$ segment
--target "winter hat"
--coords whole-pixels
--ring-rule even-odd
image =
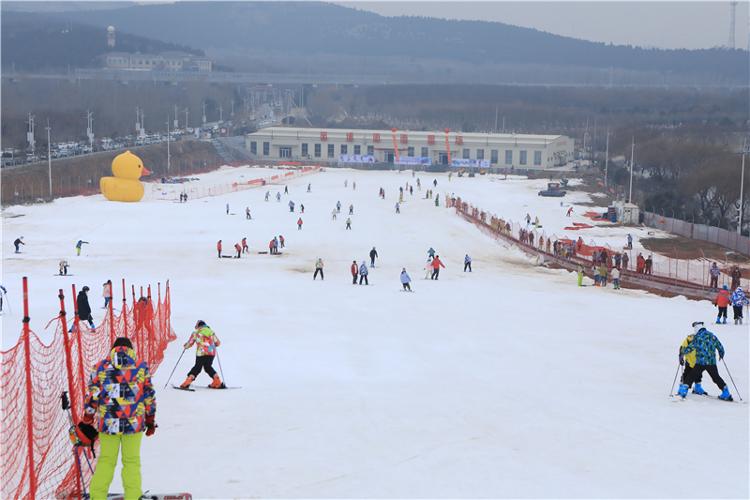
[[[206,321],[200,320],[196,322],[196,328],[207,326],[205,322]]]
[[[90,290],[88,286],[84,286],[82,289],[83,292],[88,292]]]
[[[704,328],[704,323],[701,321],[696,321],[692,323],[692,327],[693,327],[695,333],[697,333]]]
[[[728,290],[728,285],[724,284],[722,288],[724,290]]]
[[[118,337],[115,341],[113,345],[113,348],[124,346],[130,349],[134,348],[130,340],[126,337]]]

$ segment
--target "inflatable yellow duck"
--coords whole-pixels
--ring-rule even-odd
[[[102,177],[100,180],[100,188],[103,195],[110,201],[135,202],[140,201],[144,194],[144,189],[143,185],[139,180],[142,175],[148,175],[151,173],[143,164],[141,159],[129,151],[127,151],[113,158],[112,165],[112,170],[114,177]]]

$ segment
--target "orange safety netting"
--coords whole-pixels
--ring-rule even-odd
[[[149,286],[147,299],[136,302],[134,287],[131,305],[126,302],[124,282],[121,309],[116,315],[111,302],[103,321],[92,331],[73,314],[66,314],[63,293],[60,289],[60,314],[47,324],[55,326],[55,332],[51,342],[46,346],[29,327],[27,281],[24,277],[24,316],[23,331],[16,345],[0,354],[0,475],[0,497],[17,499],[81,497],[81,484],[88,484],[95,459],[86,448],[73,448],[68,433],[72,421],[77,423],[81,418],[85,392],[89,375],[96,363],[107,355],[114,339],[119,336],[130,337],[136,351],[154,373],[162,361],[168,343],[177,338],[170,324],[170,292],[168,282],[162,298],[160,285],[154,302]],[[64,390],[70,395],[70,415],[62,410],[61,395]],[[70,310],[76,310],[74,285],[72,297]],[[76,459],[76,453],[80,461],[80,473]]]

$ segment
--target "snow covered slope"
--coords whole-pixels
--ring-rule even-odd
[[[172,345],[155,380],[158,388],[157,434],[143,441],[144,487],[154,491],[190,491],[198,497],[748,497],[748,406],[693,396],[678,404],[667,396],[677,365],[677,348],[695,320],[711,321],[715,311],[709,303],[663,298],[636,291],[576,287],[571,273],[534,267],[524,255],[498,244],[450,211],[421,198],[434,177],[439,181],[436,193],[453,192],[500,214],[531,213],[551,221],[560,214],[559,201],[538,198],[532,181],[501,181],[486,177],[450,181],[443,175],[419,175],[423,184],[395,215],[398,186],[415,182],[410,173],[331,170],[293,181],[281,202],[263,202],[264,188],[181,204],[156,200],[137,204],[109,203],[99,196],[62,199],[45,206],[9,207],[5,212],[24,216],[3,219],[3,284],[8,288],[14,314],[3,316],[3,346],[13,345],[20,327],[20,276],[31,277],[32,327],[38,332],[57,311],[56,288],[90,285],[93,308],[101,307],[101,282],[125,277],[133,284],[172,280],[173,326],[181,339]],[[220,358],[227,384],[241,390],[185,392],[161,389],[197,319],[204,319],[221,337]],[[748,327],[712,325],[727,350],[726,360],[745,398],[748,385]],[[380,255],[367,286],[352,286],[348,269],[353,260],[364,261],[373,245]],[[226,253],[246,235],[253,254],[238,260],[216,258],[215,242],[223,238]],[[439,281],[423,280],[426,251],[432,245],[446,264]],[[278,233],[287,238],[283,256],[257,254]],[[412,274],[414,294],[400,292],[399,272],[403,266]],[[193,351],[184,356],[172,382],[181,383],[192,362]],[[69,259],[73,278],[54,277],[59,258]],[[325,281],[311,280],[316,257],[325,261]],[[12,241],[22,234],[27,244],[21,255],[12,254]],[[354,203],[353,230],[343,229],[349,203]],[[461,272],[465,252],[473,256],[474,273]],[[80,238],[92,242],[75,258],[74,243]],[[300,202],[305,205],[303,230],[296,229]],[[331,211],[339,199],[343,212],[332,222]],[[704,386],[714,396],[719,391],[705,375]],[[253,220],[244,219],[244,206],[251,206]],[[288,199],[297,202],[297,212],[289,213]],[[386,201],[376,197],[380,186],[386,189]],[[225,215],[225,203],[238,215]],[[200,182],[215,182],[208,173]],[[203,374],[196,383],[209,384]]]

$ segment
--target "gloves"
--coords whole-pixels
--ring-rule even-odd
[[[188,349],[190,347],[188,343],[184,344],[184,349]]]
[[[679,363],[680,365],[684,365],[684,359],[682,355],[681,354],[677,357],[679,358]]]
[[[145,431],[146,436],[151,436],[155,433],[155,429],[159,426],[155,423],[155,416],[154,415],[146,417],[145,421],[146,429],[147,427],[146,433]]]

